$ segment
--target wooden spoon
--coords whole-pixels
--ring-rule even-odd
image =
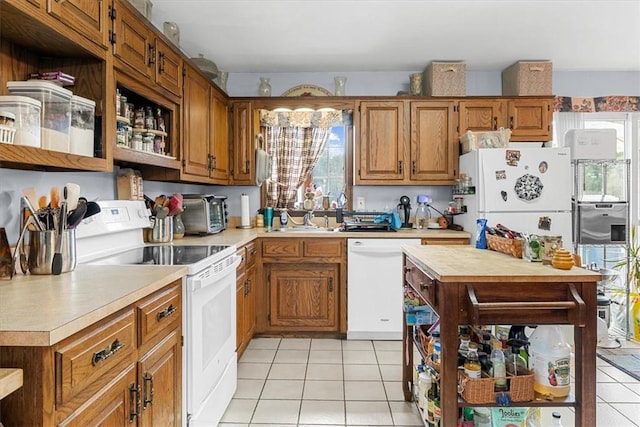
[[[59,191],[57,187],[51,187],[50,192],[50,202],[51,208],[55,209],[59,208],[59,202],[60,200],[59,195]]]

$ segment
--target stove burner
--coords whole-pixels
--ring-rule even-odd
[[[127,264],[132,265],[189,265],[194,264],[202,260],[228,248],[228,245],[192,246],[160,245],[156,246],[147,246],[136,248],[99,260],[97,262],[119,265]]]

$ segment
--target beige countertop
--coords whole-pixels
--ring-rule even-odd
[[[10,281],[0,281],[0,346],[50,346],[146,296],[175,280],[182,278],[188,271],[186,267],[144,266],[101,266],[79,265],[74,271],[60,275],[17,275]]]
[[[422,245],[413,247],[404,246],[403,250],[406,255],[428,273],[441,282],[466,282],[470,283],[483,282],[545,282],[554,283],[571,281],[580,282],[597,282],[601,277],[599,273],[576,267],[566,270],[557,269],[539,262],[534,263],[493,251],[477,249],[473,246]]]
[[[74,271],[57,276],[49,275],[26,275],[18,274],[11,280],[0,280],[0,346],[50,346],[152,293],[187,273],[187,268],[166,266],[117,266],[79,265]],[[266,232],[266,229],[237,229],[233,228],[218,234],[203,236],[188,236],[179,240],[174,240],[173,244],[232,244],[240,247],[260,237],[265,238],[422,238],[444,239],[469,238],[469,233],[449,230],[414,230],[383,233],[379,232]]]

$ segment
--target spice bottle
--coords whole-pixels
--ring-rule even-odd
[[[145,123],[144,127],[147,129],[153,130],[157,127],[155,127],[155,122],[153,112],[151,107],[147,105],[145,115]]]
[[[466,375],[470,378],[475,379],[481,379],[481,366],[478,355],[478,345],[473,342],[469,344],[469,348],[467,354],[464,365],[464,371]]]

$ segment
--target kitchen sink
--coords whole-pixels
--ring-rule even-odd
[[[312,233],[328,233],[339,232],[341,228],[329,228],[306,226],[293,226],[295,227],[281,228],[272,228],[266,232],[298,233],[309,232]]]

